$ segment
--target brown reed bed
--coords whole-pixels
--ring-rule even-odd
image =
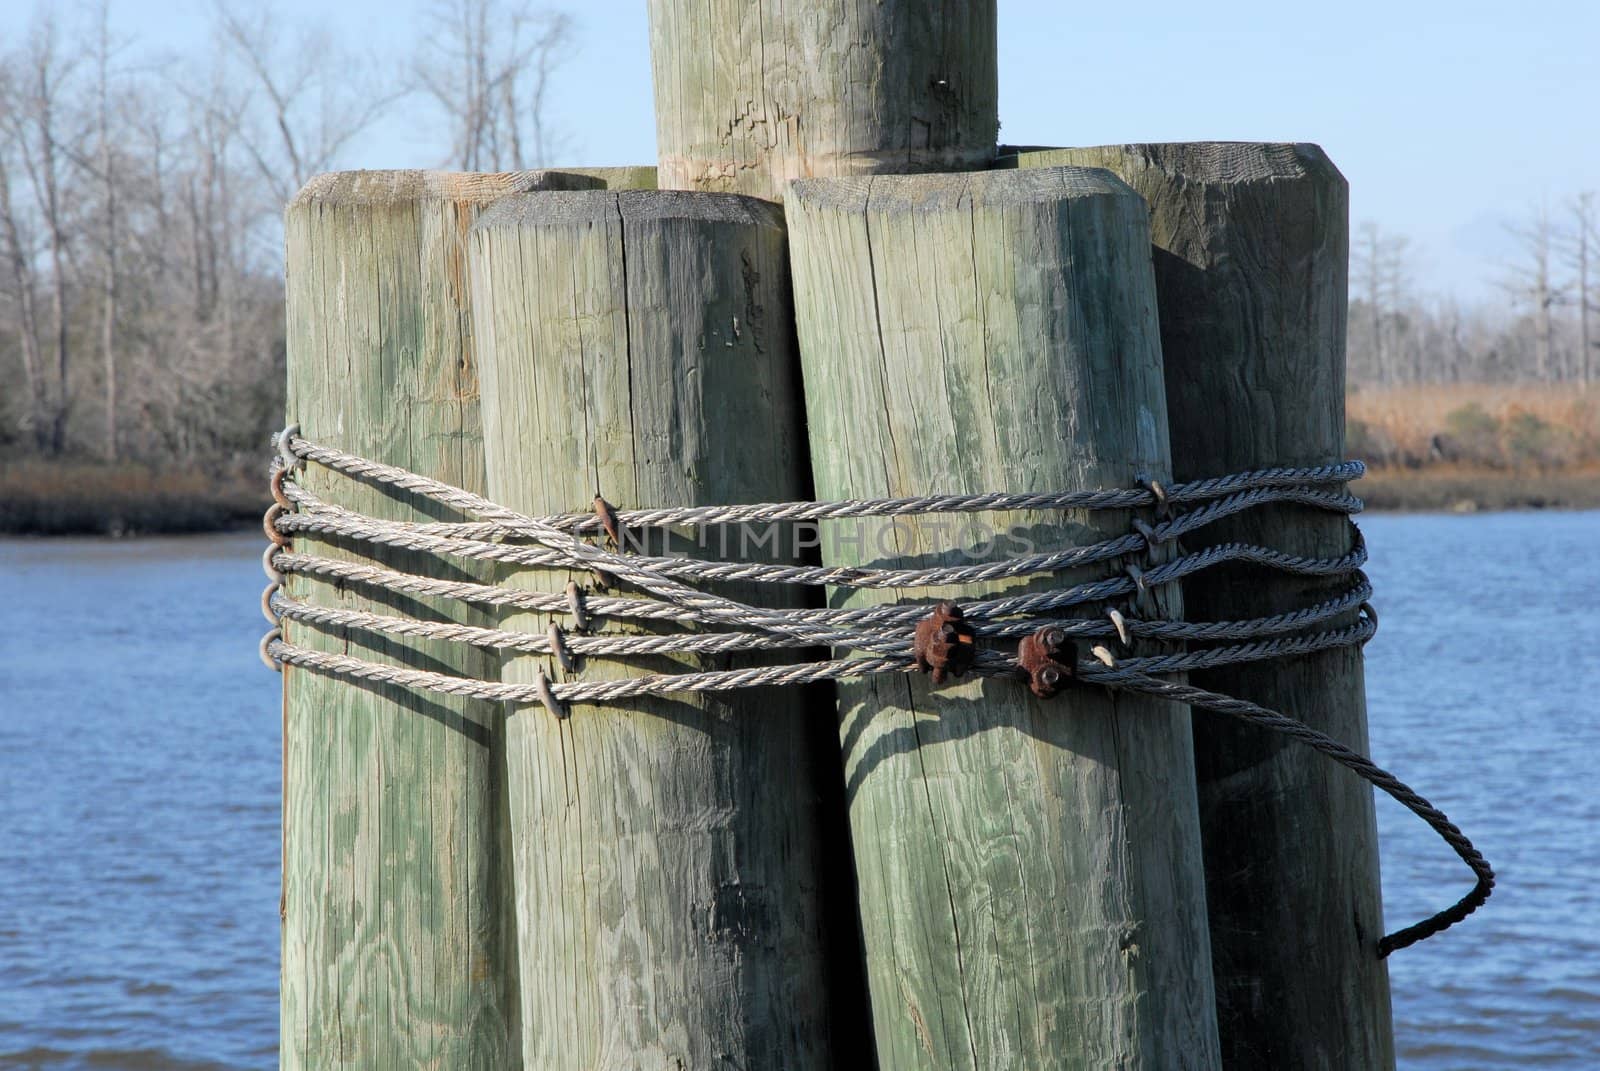
[[[242,471],[219,473],[158,469],[136,464],[108,464],[87,460],[51,461],[28,459],[0,465],[0,533],[33,535],[105,535],[116,536],[213,531],[245,526],[259,519],[266,495],[264,480]]]
[[[1572,386],[1461,384],[1352,391],[1347,400],[1347,453],[1368,462],[1369,474],[1355,489],[1374,510],[1600,509],[1600,389],[1584,392]],[[35,458],[0,463],[0,533],[38,535],[138,535],[226,530],[256,523],[265,503],[264,482],[249,464],[216,471],[162,469],[140,464],[108,464],[87,459],[49,461]]]
[[[1542,508],[1600,508],[1600,389],[1585,392],[1573,385],[1458,384],[1358,390],[1347,396],[1347,453],[1369,463],[1369,475],[1357,488],[1371,508],[1399,510],[1488,510]]]

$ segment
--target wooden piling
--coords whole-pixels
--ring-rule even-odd
[[[969,678],[934,688],[924,676],[896,676],[840,685],[840,728],[878,1058],[884,1068],[1216,1067],[1217,1051],[1188,710],[1152,699],[1079,688],[1045,703],[1014,681]],[[1103,170],[1060,170],[796,181],[787,204],[814,482],[820,498],[1131,486],[1140,472],[1163,477],[1170,467],[1146,208],[1135,192]],[[1011,534],[993,540],[948,517],[829,526],[821,542],[827,563],[906,567],[1013,555],[1020,547]],[[1006,516],[1007,531],[1046,551],[1126,532],[1127,516],[1055,513]],[[932,594],[966,600],[984,591],[1051,588],[1107,570],[932,592],[835,591],[831,604],[852,606]]]
[[[517,869],[525,1061],[528,1068],[833,1067],[824,987],[813,772],[803,740],[803,691],[759,689],[573,706],[562,721],[538,705],[509,717],[509,771]],[[598,491],[619,508],[782,500],[802,493],[804,459],[781,210],[752,198],[665,192],[624,192],[507,199],[480,220],[470,239],[474,302],[483,358],[489,487],[496,501],[535,515],[585,509]],[[583,680],[724,666],[721,657],[660,657],[623,664],[592,658],[579,668]],[[570,579],[590,588],[593,576],[526,570],[510,582],[560,592]],[[509,659],[505,679],[529,682],[538,663],[553,680],[567,677],[551,659]],[[721,556],[720,537],[704,547],[679,532],[669,550]],[[790,598],[771,586],[730,591],[746,598]],[[547,620],[522,613],[508,625],[544,633]],[[640,625],[607,620],[607,633]],[[726,554],[740,556],[736,530]]]
[[[500,852],[503,818],[500,721],[497,707],[284,668],[284,880],[280,1034],[282,1068],[516,1067],[514,968],[508,957],[511,918]],[[480,207],[509,192],[593,185],[596,180],[539,172],[485,174],[378,171],[322,175],[310,181],[286,211],[288,416],[315,440],[480,491],[484,486],[477,371],[468,307],[464,235]],[[286,638],[299,645],[465,675],[493,674],[493,657],[452,644],[339,632],[287,621]],[[299,477],[310,491],[370,515],[391,519],[441,519],[433,505],[367,487],[311,466]],[[314,604],[382,611],[393,604],[366,591],[293,575],[289,595]],[[391,567],[442,576],[468,576],[469,570],[419,553],[366,554]],[[330,558],[362,557],[343,545],[301,534],[294,549]],[[470,609],[408,601],[407,611],[482,624]]]
[[[649,165],[628,165],[607,167],[562,167],[558,169],[560,173],[586,176],[596,179],[605,190],[649,190],[657,188],[656,167]]]
[[[1264,467],[1326,464],[1343,458],[1348,224],[1347,183],[1319,147],[1302,144],[1194,143],[1020,152],[1019,166],[1089,165],[1110,168],[1149,200],[1175,475],[1180,480]],[[1395,1065],[1388,979],[1375,947],[1383,932],[1373,796],[1366,784],[1312,752],[1271,733],[1200,713],[1194,731],[1220,1029],[1226,1067],[1384,1068]],[[1363,753],[1368,751],[1362,653],[1357,647],[1195,673],[1195,684],[1284,710]],[[1281,574],[1231,570],[1200,574],[1183,582],[1185,604],[1196,619],[1247,617],[1320,602],[1339,583]],[[1289,505],[1243,513],[1186,538],[1189,549],[1229,540],[1259,543],[1299,554],[1332,557],[1349,552],[1353,534],[1343,518]]]
[[[950,0],[936,4],[850,0],[780,3],[773,0],[649,0],[661,188],[745,193],[781,201],[787,181],[798,177],[965,170],[986,167],[999,129],[995,0]]]

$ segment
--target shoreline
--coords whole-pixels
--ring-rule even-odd
[[[1416,469],[1370,468],[1365,478],[1350,485],[1351,492],[1364,500],[1367,512],[1400,513],[1453,513],[1557,511],[1579,511],[1600,509],[1600,469],[1565,471],[1514,472],[1501,469],[1467,469],[1441,466]]]
[[[87,461],[53,463],[31,460],[0,467],[0,535],[18,537],[94,537],[117,538],[240,531],[256,525],[270,500],[264,480],[241,472],[160,471],[136,464],[117,465]]]
[[[136,467],[80,463],[67,466],[22,465],[0,468],[0,536],[45,538],[68,537],[129,538],[246,531],[258,525],[269,500],[263,481],[240,474],[229,476],[159,473]],[[1349,486],[1365,502],[1367,513],[1476,513],[1548,510],[1575,511],[1600,509],[1600,467],[1529,472],[1436,465],[1417,468],[1371,467],[1365,478]]]

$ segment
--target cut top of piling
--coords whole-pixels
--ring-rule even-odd
[[[511,195],[497,201],[477,218],[475,230],[489,230],[526,224],[545,225],[619,220],[625,223],[670,219],[689,220],[783,229],[784,221],[782,206],[755,198],[731,194],[705,194],[682,191],[626,190],[587,190],[542,194],[536,197]]]
[[[649,0],[660,187],[744,193],[780,201],[793,178],[954,171],[988,167],[999,127],[996,0],[943,0],[939,4],[853,0],[782,4],[759,0]]]
[[[551,190],[598,190],[604,188],[605,180],[591,175],[547,169],[486,173],[394,169],[345,171],[320,174],[309,179],[290,204],[296,206],[329,203],[376,206],[413,202],[423,199],[484,203],[512,194]]]
[[[1105,168],[1075,166],[1039,168],[1016,172],[982,171],[926,175],[880,175],[823,179],[799,179],[792,184],[791,192],[810,206],[829,208],[865,208],[869,202],[874,213],[890,213],[949,210],[965,199],[975,207],[1041,205],[1104,195],[1143,201],[1132,187]]]

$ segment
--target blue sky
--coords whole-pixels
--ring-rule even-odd
[[[1012,143],[1071,144],[1160,140],[1306,140],[1321,143],[1351,182],[1353,221],[1371,220],[1412,240],[1414,273],[1422,290],[1474,298],[1488,291],[1512,251],[1504,224],[1531,215],[1542,202],[1556,213],[1573,193],[1600,187],[1600,2],[1348,1],[1338,4],[1147,0],[1120,4],[999,0],[1002,139]],[[577,51],[558,76],[552,120],[569,137],[571,164],[652,163],[654,140],[645,0],[551,0],[578,18]],[[347,44],[371,49],[404,63],[425,24],[426,0],[273,0],[280,19],[325,23]],[[112,0],[115,21],[150,44],[183,52],[204,48],[206,4],[200,0]],[[359,144],[344,163],[353,167],[432,166],[446,135],[403,106]],[[33,5],[27,0],[0,0],[0,33],[17,31]]]

